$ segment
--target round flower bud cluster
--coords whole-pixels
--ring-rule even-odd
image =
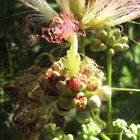
[[[99,109],[101,105],[101,101],[106,101],[111,93],[111,89],[107,86],[102,86],[102,84],[105,79],[104,73],[103,72],[95,62],[91,59],[87,57],[84,57],[80,62],[79,70],[78,71],[75,75],[71,77],[68,70],[64,67],[62,59],[53,63],[53,65],[48,69],[43,71],[41,82],[40,80],[40,85],[42,89],[44,92],[43,98],[42,99],[45,104],[46,100],[48,102],[53,102],[55,112],[62,116],[67,115],[72,108],[76,108],[77,111],[76,116],[77,120],[82,123],[87,117],[88,119],[90,115],[88,109],[89,107],[95,110]]]
[[[140,139],[140,125],[139,124],[135,125],[137,124],[132,124],[128,126],[126,121],[121,119],[117,119],[117,120],[113,122],[113,126],[116,131],[123,132],[124,136],[129,139],[137,140]]]
[[[92,120],[91,119],[88,123],[84,124],[82,124],[81,128],[82,126],[82,130],[79,131],[78,135],[78,139],[81,140],[99,140],[99,139],[95,137],[101,132],[101,130],[97,124]]]
[[[124,51],[128,49],[129,47],[127,43],[128,39],[127,36],[123,36],[121,35],[121,31],[118,29],[114,29],[108,28],[104,30],[101,30],[95,33],[95,36],[93,40],[93,46],[91,46],[90,50],[91,48],[91,50],[96,52],[100,51],[104,51],[108,50],[108,51],[112,56],[116,53],[120,51]]]

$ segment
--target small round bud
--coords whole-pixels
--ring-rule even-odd
[[[68,135],[64,137],[64,140],[74,140],[74,138],[72,134],[68,134]]]
[[[107,46],[103,43],[102,43],[99,45],[100,51],[105,51],[107,48]]]
[[[129,45],[125,43],[123,45],[123,51],[127,51],[125,50],[129,49]]]
[[[86,95],[82,92],[78,92],[80,93],[76,94],[72,97],[73,101],[72,99],[73,103],[73,104],[76,108],[80,109],[78,108],[85,108],[85,107],[87,104],[87,97],[84,96]]]
[[[117,51],[122,51],[123,49],[123,44],[119,43],[116,45],[115,45],[114,49]]]
[[[131,124],[129,127],[130,131],[134,134],[137,135],[137,126],[135,124]]]
[[[111,88],[108,86],[104,86],[99,89],[98,90],[96,93],[96,95],[98,95],[102,101],[104,101],[108,100],[108,98],[112,93]]]
[[[93,44],[96,48],[97,47],[100,45],[101,41],[99,39],[95,38],[93,40]]]
[[[114,36],[109,36],[107,39],[107,43],[109,46],[113,46],[115,42],[116,41]]]
[[[96,109],[101,107],[101,102],[100,98],[96,95],[91,96],[88,100],[88,106],[91,108]]]
[[[105,30],[103,30],[100,35],[101,40],[104,42],[106,41],[108,34]]]
[[[120,38],[119,43],[127,43],[128,41],[128,37],[124,36]]]
[[[89,91],[94,91],[99,87],[102,85],[102,81],[99,79],[95,77],[92,78],[88,81],[86,89]]]
[[[86,123],[89,119],[90,118],[90,114],[88,110],[84,109],[79,109],[78,111],[77,109],[76,116],[76,120],[80,123]]]
[[[111,48],[111,49],[108,50],[108,53],[112,56],[116,55],[115,54],[115,50]]]
[[[118,29],[117,29],[112,32],[114,33],[112,33],[116,40],[120,39],[121,37],[121,31]]]

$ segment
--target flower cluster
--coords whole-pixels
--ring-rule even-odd
[[[40,83],[41,87],[44,92],[44,99],[50,102],[54,102],[54,109],[58,114],[62,115],[66,115],[72,108],[76,108],[78,110],[83,111],[87,109],[88,107],[92,107],[94,109],[100,108],[101,104],[101,100],[103,101],[107,100],[109,94],[110,95],[111,94],[111,90],[106,86],[102,86],[102,84],[105,79],[104,73],[103,72],[97,65],[93,60],[87,57],[84,57],[81,61],[80,63],[79,70],[75,75],[71,77],[68,70],[64,67],[63,62],[64,57],[58,61],[57,61],[48,69],[43,72],[42,79]]]
[[[96,32],[93,40],[93,44],[90,48],[91,50],[95,52],[102,51],[106,51],[106,50],[112,55],[113,55],[118,52],[122,51],[126,51],[129,47],[128,43],[127,45],[128,39],[128,37],[127,36],[123,36],[122,37],[121,32],[119,29],[115,29],[107,28],[106,29],[98,31],[99,32]]]

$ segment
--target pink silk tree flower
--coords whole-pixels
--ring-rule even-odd
[[[61,13],[60,11],[60,16],[58,16],[59,14],[54,10],[51,7],[45,0],[19,0],[32,8],[38,12],[40,13],[38,14],[34,14],[35,17],[42,20],[46,21],[53,21],[53,23],[51,24],[57,23],[53,20],[55,19],[59,19],[64,27],[63,29],[65,28],[67,23],[63,24],[65,22],[69,22],[71,26],[70,27],[71,30],[72,28],[74,33],[75,31],[75,26],[73,30],[73,24],[75,24],[76,28],[77,28],[77,24],[79,21],[79,26],[84,29],[89,29],[87,28],[94,29],[102,29],[108,26],[114,26],[137,18],[140,17],[140,0],[90,0],[56,0],[62,11]],[[68,20],[61,15],[64,11],[70,15],[67,18]],[[55,31],[57,32],[61,31],[56,28]],[[46,32],[46,29],[44,29],[43,32]],[[61,33],[59,34],[64,35],[64,31],[62,34]],[[71,19],[71,24],[70,22]]]

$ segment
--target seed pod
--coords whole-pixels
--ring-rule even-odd
[[[84,109],[78,109],[76,113],[76,120],[80,123],[85,123],[89,120],[90,116],[90,114],[88,110]]]
[[[88,104],[89,108],[97,109],[101,107],[101,101],[99,97],[100,96],[94,95],[92,96],[88,99]]]
[[[111,88],[108,86],[104,86],[99,89],[98,90],[96,93],[96,95],[98,95],[102,101],[104,101],[108,100],[108,98],[112,93]]]

